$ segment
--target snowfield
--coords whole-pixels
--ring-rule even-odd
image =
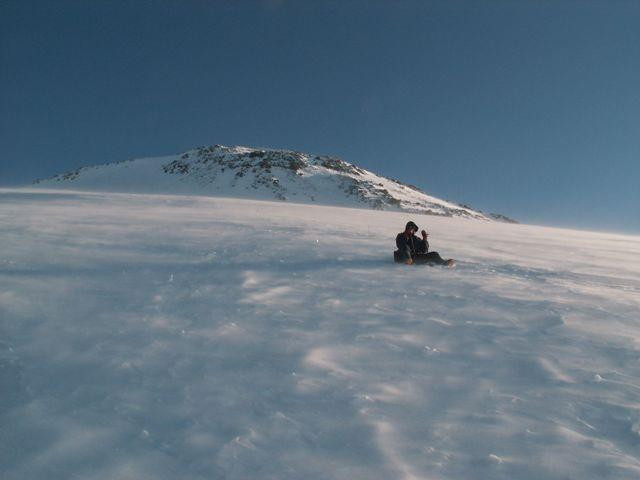
[[[640,479],[640,237],[370,210],[223,198],[2,189],[0,197],[0,477],[5,480],[46,479],[338,479],[361,480],[474,479]],[[431,249],[458,260],[456,269],[393,264],[394,237],[409,219],[430,231]]]

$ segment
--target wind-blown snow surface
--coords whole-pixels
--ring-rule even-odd
[[[80,478],[85,479],[636,479],[640,477],[640,237],[341,208],[218,198],[1,190],[0,201],[0,477],[7,480]],[[457,268],[396,266],[391,259],[395,235],[409,218],[430,230],[432,248],[459,260]]]

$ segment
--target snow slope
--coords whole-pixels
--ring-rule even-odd
[[[399,210],[445,216],[454,216],[511,221],[502,215],[490,215],[428,195],[416,187],[380,176],[335,157],[311,155],[287,150],[258,149],[238,146],[230,147],[216,145],[192,150],[179,155],[141,159],[82,168],[56,176],[51,179],[36,181],[35,187],[143,193],[188,194],[222,196],[271,200],[287,200],[296,202],[371,208],[383,210]]]
[[[0,189],[0,479],[46,479],[474,479],[638,479],[640,473],[640,237],[290,203],[202,197],[63,192]],[[432,248],[460,261],[456,268],[398,266],[391,261],[394,237],[409,218],[430,231]]]

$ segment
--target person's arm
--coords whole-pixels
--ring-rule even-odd
[[[421,233],[422,235],[422,240],[419,240],[420,247],[421,249],[421,253],[428,253],[429,249],[428,237],[428,233],[424,230],[423,229]]]
[[[425,239],[421,239],[416,236],[413,236],[413,242],[415,249],[416,253],[427,253],[428,249],[428,244]]]

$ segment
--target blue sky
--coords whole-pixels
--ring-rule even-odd
[[[83,165],[174,153],[205,144],[243,145],[294,149],[314,153],[333,154],[376,172],[421,186],[433,195],[528,222],[640,233],[640,1],[514,1],[236,1],[1,1],[0,8],[0,186],[17,185]]]

